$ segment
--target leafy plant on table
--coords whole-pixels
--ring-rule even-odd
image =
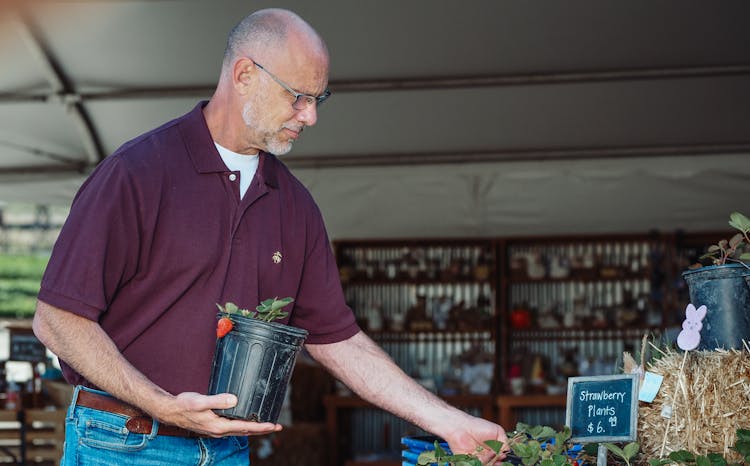
[[[567,426],[560,433],[547,426],[530,426],[520,422],[508,442],[508,446],[513,454],[526,466],[538,465],[543,466],[560,466],[568,464],[578,465],[577,457],[571,457],[568,452],[572,446],[570,442],[571,432]],[[424,466],[433,464],[455,466],[480,466],[484,465],[493,466],[507,466],[513,464],[500,459],[503,443],[495,440],[484,441],[485,447],[479,447],[477,453],[489,448],[495,455],[488,462],[484,463],[474,454],[449,455],[435,441],[435,450],[423,452],[418,458],[417,466]]]
[[[662,458],[649,460],[650,466],[664,466],[670,464],[675,464],[703,466],[737,466],[745,464],[750,464],[750,430],[744,429],[738,429],[736,432],[736,439],[734,447],[731,449],[741,454],[744,462],[736,463],[730,463],[723,455],[716,453],[709,453],[706,455],[696,455],[684,450],[675,451],[670,453],[667,458]]]
[[[631,442],[626,445],[622,448],[612,443],[603,443],[603,445],[611,452],[624,461],[627,466],[631,466],[631,460],[639,453],[640,449],[640,444],[636,442]]]
[[[226,335],[233,327],[232,315],[236,314],[256,319],[267,322],[271,322],[275,320],[282,319],[288,316],[288,312],[281,310],[286,306],[294,301],[292,297],[280,298],[276,298],[267,299],[261,302],[254,311],[246,309],[241,309],[235,304],[231,302],[227,302],[224,306],[216,304],[222,315],[217,324],[217,337],[220,338]]]
[[[739,262],[750,261],[750,252],[745,252],[736,257],[738,252],[743,244],[750,244],[750,219],[741,213],[734,211],[730,215],[729,225],[739,231],[728,240],[722,239],[716,244],[709,246],[706,253],[699,259],[711,259],[714,265],[723,265],[728,261]]]
[[[486,448],[490,449],[495,453],[495,457],[485,464],[476,455],[470,454],[449,454],[440,446],[438,441],[434,442],[435,449],[423,452],[419,455],[417,462],[417,466],[424,466],[436,464],[443,466],[447,465],[454,466],[481,466],[486,465],[490,466],[498,464],[497,459],[504,443],[496,440],[489,440],[485,442]],[[483,450],[483,447],[479,447],[478,450]]]

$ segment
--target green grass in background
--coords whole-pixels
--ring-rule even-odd
[[[34,312],[41,279],[48,260],[47,256],[27,255],[8,255],[0,254],[0,317],[23,318],[30,318]]]

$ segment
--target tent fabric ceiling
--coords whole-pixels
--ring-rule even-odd
[[[301,13],[326,39],[332,56],[330,82],[334,95],[285,161],[318,199],[332,237],[483,236],[688,229],[724,229],[729,210],[747,210],[750,188],[750,28],[746,27],[750,4],[745,1],[706,2],[650,1],[612,2],[581,0],[566,2],[461,1],[291,1],[269,2],[152,0],[38,1],[0,3],[0,202],[69,203],[86,174],[100,160],[125,141],[189,110],[199,100],[209,98],[218,74],[227,31],[250,10],[278,5]]]

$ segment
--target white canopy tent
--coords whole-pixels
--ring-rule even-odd
[[[127,140],[191,109],[198,100],[209,98],[218,74],[227,32],[246,13],[266,6],[290,7],[309,21],[327,40],[332,57],[330,83],[334,95],[321,111],[318,125],[307,130],[292,152],[282,158],[309,188],[323,210],[332,238],[543,235],[567,233],[727,229],[726,220],[731,210],[750,212],[750,18],[750,3],[743,1],[703,2],[657,1],[604,2],[593,0],[558,2],[528,1],[295,1],[105,0],[94,1],[42,0],[0,4],[0,202],[68,204],[90,169]]]

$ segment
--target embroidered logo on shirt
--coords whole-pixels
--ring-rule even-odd
[[[277,251],[272,255],[272,260],[275,264],[279,264],[280,263],[282,259],[282,255],[281,252]]]

